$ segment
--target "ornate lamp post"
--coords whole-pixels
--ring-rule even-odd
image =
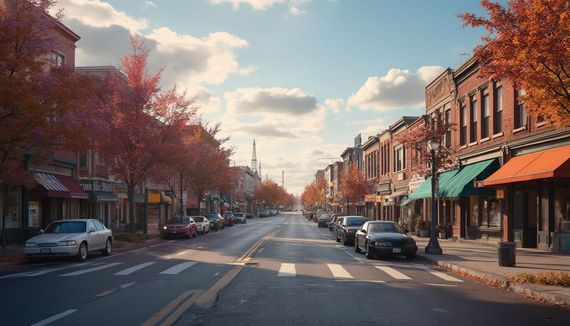
[[[436,199],[437,193],[439,189],[437,180],[436,153],[439,147],[439,142],[436,140],[432,140],[428,143],[428,147],[431,153],[432,158],[432,162],[431,166],[432,170],[431,189],[431,207],[432,211],[431,216],[431,222],[430,239],[428,244],[425,249],[425,253],[430,254],[442,254],[442,250],[439,244],[436,233],[437,213],[437,206]]]

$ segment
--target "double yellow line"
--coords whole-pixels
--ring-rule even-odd
[[[236,260],[236,263],[245,263],[249,262],[255,253],[268,239],[273,238],[280,229],[282,225],[280,225],[276,227],[277,228],[259,240],[247,251],[241,257]]]
[[[154,325],[166,326],[173,325],[184,312],[188,309],[201,297],[204,292],[203,290],[187,290],[181,294],[176,298],[172,301],[160,311],[154,315],[152,317],[142,324],[142,326],[156,326]]]

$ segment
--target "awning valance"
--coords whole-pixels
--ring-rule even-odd
[[[62,198],[89,199],[88,193],[84,191],[73,177],[42,172],[36,172],[35,175],[36,180],[41,186],[45,192],[44,195],[47,197]]]
[[[570,145],[560,147],[520,156],[511,159],[498,170],[482,182],[484,186],[493,186],[511,183],[541,179],[556,178],[570,178]]]
[[[407,197],[411,200],[426,198],[430,198],[432,193],[431,190],[431,175],[421,184],[415,192],[412,193]],[[458,170],[456,169],[441,173],[438,180],[439,182],[439,189],[438,196],[441,197],[442,191],[445,187],[448,182],[457,174]]]
[[[476,188],[474,185],[474,181],[478,180],[479,182],[498,170],[499,166],[498,160],[494,159],[490,159],[465,166],[446,183],[444,187],[440,187],[440,197],[457,197],[480,196],[491,196],[495,195],[495,189]]]

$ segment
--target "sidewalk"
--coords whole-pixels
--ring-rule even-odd
[[[521,284],[514,284],[508,277],[524,273],[531,273],[557,271],[570,273],[570,255],[559,254],[544,252],[539,252],[534,249],[517,248],[516,255],[516,267],[503,267],[498,265],[498,258],[497,248],[485,244],[465,243],[448,240],[438,240],[443,251],[443,255],[428,255],[423,252],[430,238],[420,238],[414,237],[418,246],[418,256],[445,268],[489,281],[510,289],[515,292],[540,299],[553,304],[570,305],[570,288],[558,286],[547,286],[527,283]]]

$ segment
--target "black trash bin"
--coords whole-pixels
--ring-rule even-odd
[[[498,262],[499,266],[512,267],[516,265],[516,246],[515,242],[498,242]]]

